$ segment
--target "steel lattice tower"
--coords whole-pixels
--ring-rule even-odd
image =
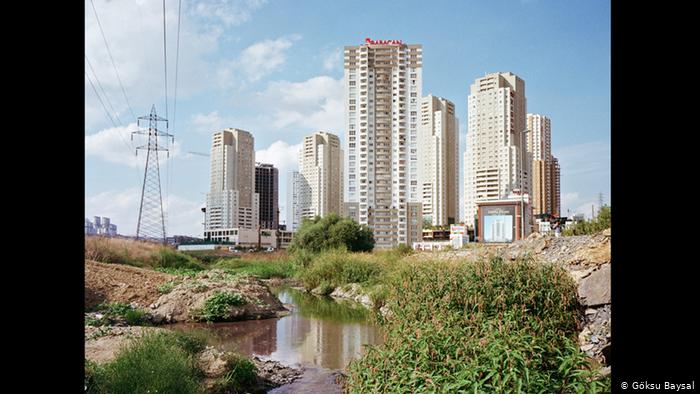
[[[165,243],[166,237],[165,223],[162,202],[158,151],[166,151],[169,158],[169,149],[158,145],[158,137],[171,137],[174,144],[174,135],[158,131],[157,122],[166,122],[166,129],[168,120],[156,115],[155,105],[153,104],[150,115],[138,117],[137,125],[140,126],[142,120],[149,122],[148,130],[133,131],[131,137],[133,141],[133,134],[148,135],[148,144],[136,147],[136,155],[139,149],[147,150],[144,178],[139,214],[136,237],[140,239],[157,241]]]

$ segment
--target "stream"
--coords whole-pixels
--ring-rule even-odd
[[[341,393],[341,387],[335,383],[334,372],[344,369],[350,361],[359,357],[363,351],[363,345],[378,345],[384,341],[380,329],[369,321],[370,312],[361,305],[353,302],[336,301],[329,297],[319,297],[288,287],[270,289],[292,313],[280,318],[223,323],[183,323],[172,325],[172,329],[181,330],[205,329],[209,334],[209,344],[225,351],[234,351],[250,357],[254,356],[277,361],[285,365],[296,367],[303,366],[305,371],[301,378],[292,383],[273,389],[268,393]]]

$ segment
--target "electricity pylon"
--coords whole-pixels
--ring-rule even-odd
[[[136,236],[139,239],[157,241],[165,243],[166,235],[160,180],[158,151],[166,151],[169,158],[169,149],[158,145],[158,137],[171,137],[174,144],[174,136],[168,133],[160,132],[157,128],[157,122],[166,122],[166,129],[168,120],[156,115],[155,105],[153,104],[150,115],[138,117],[136,126],[140,126],[141,121],[149,120],[148,130],[132,131],[131,140],[134,134],[148,135],[148,144],[136,147],[136,156],[140,148],[147,151],[144,177]]]

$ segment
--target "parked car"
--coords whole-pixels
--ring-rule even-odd
[[[269,247],[264,251],[269,252],[274,252],[275,250],[275,248],[273,247]]]

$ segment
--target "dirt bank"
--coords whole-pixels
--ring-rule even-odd
[[[161,293],[157,290],[159,286],[174,279],[172,275],[126,265],[101,263],[85,259],[85,308],[90,309],[101,303],[121,302],[134,305],[140,308],[146,308],[160,297]]]
[[[247,276],[229,275],[220,270],[201,271],[195,278],[185,278],[168,293],[163,295],[149,307],[154,323],[169,323],[193,321],[201,321],[200,312],[208,299],[217,293],[226,292],[240,294],[245,300],[245,305],[229,307],[228,311],[230,316],[226,321],[268,318],[277,317],[279,312],[287,311],[277,297],[272,294],[267,286],[260,280],[254,277]]]

